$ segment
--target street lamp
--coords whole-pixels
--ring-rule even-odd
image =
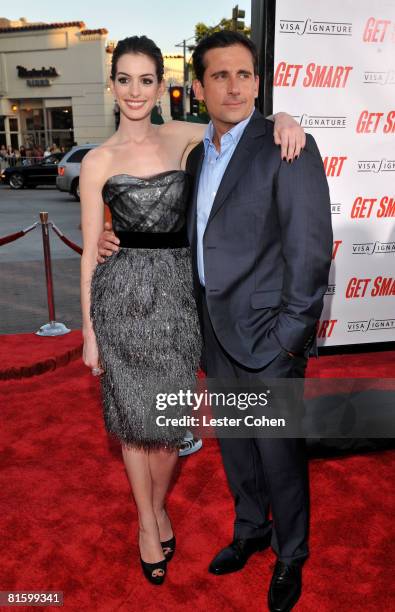
[[[177,47],[182,47],[183,49],[183,102],[184,100],[183,109],[183,119],[186,120],[186,105],[185,103],[187,95],[188,70],[188,64],[187,66],[186,56],[187,42],[195,39],[195,35],[186,39],[185,38],[182,42],[175,45]],[[188,46],[188,50],[192,47]]]

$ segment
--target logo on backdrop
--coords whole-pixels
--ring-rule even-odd
[[[358,278],[354,277],[350,278],[346,288],[345,297],[348,299],[355,299],[367,297],[389,297],[395,295],[395,278],[378,276],[375,278]]]
[[[331,214],[334,215],[341,215],[342,211],[342,204],[340,203],[331,203]]]
[[[290,64],[283,61],[279,62],[275,71],[273,83],[273,87],[294,87],[300,83],[305,88],[311,87],[316,88],[345,88],[352,70],[353,66],[320,65],[313,62],[307,64],[305,68],[303,64]]]
[[[390,242],[386,242],[374,241],[376,242],[356,243],[352,243],[352,255],[363,255],[386,254],[395,254],[395,241]]]
[[[335,240],[333,241],[332,260],[335,260],[336,256],[338,253],[340,246],[341,245],[343,241],[341,240]]]
[[[389,85],[395,85],[395,73],[394,69],[389,71],[365,71],[363,77],[363,84]]]
[[[304,35],[342,36],[352,36],[352,23],[325,21],[318,21],[308,18],[304,20],[280,20],[279,29],[279,34]]]
[[[363,42],[370,43],[376,43],[391,42],[395,43],[395,22],[391,22],[391,20],[385,19],[377,19],[371,16],[367,21],[365,25],[362,37]]]
[[[395,217],[395,197],[383,196],[380,200],[377,198],[365,198],[361,196],[357,196],[354,201],[351,211],[351,219],[367,219],[372,217],[383,218],[391,218]]]
[[[338,321],[337,319],[333,319],[329,320],[322,320],[318,321],[317,326],[317,338],[330,338]]]
[[[317,128],[328,129],[345,129],[347,126],[347,116],[335,116],[313,115],[301,114],[303,115],[294,116],[295,120],[298,121],[303,128],[313,129]]]
[[[357,133],[364,133],[368,134],[380,132],[380,133],[389,134],[395,133],[395,110],[391,110],[386,115],[382,112],[371,112],[367,110],[363,110],[360,114],[357,121],[356,130]]]
[[[367,320],[352,321],[348,321],[346,325],[346,332],[351,333],[359,332],[364,333],[369,331],[386,330],[395,329],[395,319],[376,319],[372,318]]]
[[[395,172],[395,160],[388,160],[384,158],[380,160],[357,160],[357,172],[371,173],[390,172]]]
[[[336,177],[340,176],[341,172],[342,172],[345,160],[347,160],[347,156],[334,156],[330,157],[324,157],[323,160],[324,167],[327,177]]]
[[[336,284],[329,284],[326,293],[325,291],[325,295],[330,296],[331,296],[335,295],[336,289]]]

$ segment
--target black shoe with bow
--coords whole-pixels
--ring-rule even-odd
[[[148,563],[142,560],[141,556],[140,558],[141,564],[144,575],[150,583],[156,585],[160,585],[164,582],[166,574],[167,563],[166,559],[155,563]]]
[[[241,570],[245,565],[251,555],[259,551],[262,551],[270,546],[271,538],[271,529],[264,537],[244,539],[234,539],[232,543],[227,547],[220,551],[210,564],[209,568],[209,572],[218,575],[227,574]]]
[[[166,560],[168,562],[172,559],[175,552],[176,546],[176,539],[174,535],[172,535],[174,536],[170,539],[166,541],[161,541],[162,550]]]
[[[298,600],[301,594],[302,584],[302,568],[301,564],[286,564],[277,560],[274,570],[268,594],[268,604],[270,612],[290,612]]]

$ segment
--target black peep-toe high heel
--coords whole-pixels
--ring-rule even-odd
[[[174,535],[173,536],[173,537],[167,541],[161,542],[162,549],[165,556],[166,561],[168,561],[168,562],[172,559],[176,549],[176,539]]]
[[[149,582],[155,585],[159,585],[163,584],[166,575],[167,561],[166,559],[155,563],[147,563],[140,557],[141,564],[142,566],[143,572],[145,576]],[[158,575],[153,575],[154,570],[161,570],[164,572]]]

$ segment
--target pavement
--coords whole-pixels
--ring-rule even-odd
[[[28,333],[37,331],[41,326],[49,321],[48,313],[41,227],[39,226],[34,230],[16,241],[0,247],[0,334]],[[40,187],[15,191],[4,185],[0,185],[0,237],[16,232],[29,226],[39,219],[39,211],[49,212],[49,218],[68,238],[82,247],[82,236],[79,228],[80,218],[80,205],[69,194],[60,192],[54,187]],[[50,237],[56,320],[63,323],[73,330],[81,328],[79,277],[80,273],[80,256],[67,246],[51,230]]]

